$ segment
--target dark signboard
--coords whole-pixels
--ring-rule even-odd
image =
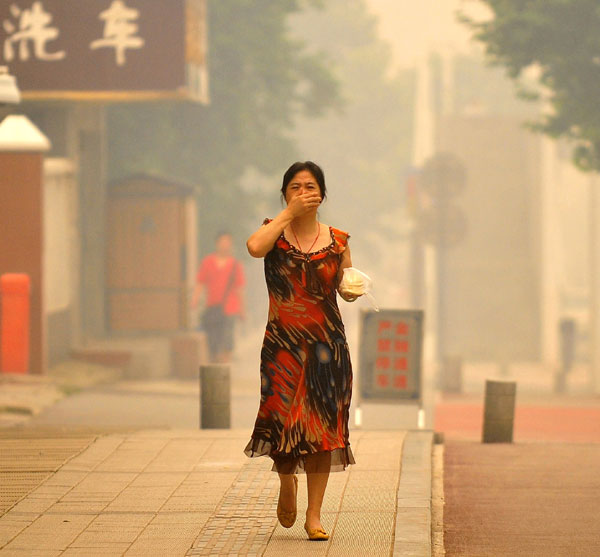
[[[382,310],[378,312],[366,310],[361,313],[361,326],[359,364],[361,397],[365,400],[387,402],[397,400],[421,402],[422,396],[421,366],[422,360],[423,310]]]
[[[199,75],[205,67],[205,33],[204,24],[206,0],[5,0],[0,3],[0,65],[6,65],[15,77],[25,97],[59,97],[86,93],[110,98],[110,94],[131,93],[132,97],[145,94],[179,94],[204,99],[206,85],[200,83]]]

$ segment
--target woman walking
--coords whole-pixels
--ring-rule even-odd
[[[311,540],[328,540],[320,519],[321,508],[330,471],[343,471],[349,465],[355,463],[349,441],[348,423],[352,384],[352,369],[343,325],[337,303],[336,290],[346,301],[354,301],[356,296],[338,290],[344,268],[352,266],[347,233],[319,222],[316,211],[326,196],[325,180],[321,168],[311,161],[294,163],[284,174],[281,193],[287,205],[274,219],[266,219],[261,227],[248,238],[247,247],[252,257],[264,257],[265,276],[269,295],[269,314],[261,355],[261,401],[252,437],[244,452],[250,457],[269,455],[273,460],[273,470],[278,472],[281,484],[277,512],[280,523],[289,529],[296,520],[297,472],[307,473],[308,505],[304,527]]]

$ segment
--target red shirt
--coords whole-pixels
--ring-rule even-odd
[[[223,264],[219,265],[217,263],[218,257],[213,253],[205,257],[202,261],[199,267],[196,278],[197,282],[204,285],[206,289],[206,306],[213,306],[222,303],[227,285],[229,285],[227,297],[224,301],[224,311],[226,315],[235,315],[241,313],[241,299],[239,294],[239,290],[245,283],[245,279],[242,265],[235,258],[231,257]]]

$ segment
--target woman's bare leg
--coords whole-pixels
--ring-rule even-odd
[[[280,483],[280,493],[279,497],[281,502],[282,510],[286,512],[291,512],[295,507],[295,485],[293,479],[293,474],[283,474],[279,473]]]
[[[308,497],[308,505],[306,513],[306,522],[309,529],[322,528],[320,517],[321,509],[328,480],[331,461],[331,451],[324,451],[307,456],[306,461],[306,465]]]

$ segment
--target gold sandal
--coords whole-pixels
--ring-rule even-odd
[[[310,530],[305,522],[304,528],[308,535],[308,539],[312,541],[325,541],[329,539],[329,535],[321,528],[317,528],[313,530]]]
[[[296,520],[297,512],[296,503],[293,511],[285,511],[281,508],[280,501],[278,501],[277,512],[277,516],[280,523],[283,527],[287,528],[291,528],[294,524]],[[295,501],[297,497],[298,485],[298,480],[296,476],[293,476],[295,487]]]

